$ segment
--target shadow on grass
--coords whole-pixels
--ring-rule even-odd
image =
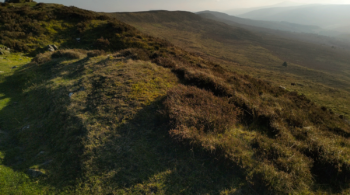
[[[62,86],[55,88],[50,87],[50,80],[67,70],[63,67],[58,67],[58,63],[62,62],[65,59],[60,59],[44,65],[37,65],[31,64],[22,66],[15,71],[13,75],[7,77],[0,85],[0,89],[4,96],[3,98],[9,98],[10,100],[4,108],[0,110],[0,123],[1,129],[8,133],[9,137],[5,142],[0,142],[1,150],[5,155],[2,163],[16,171],[31,175],[29,174],[28,169],[35,169],[47,173],[43,176],[33,179],[39,181],[43,185],[53,186],[58,189],[62,189],[75,183],[76,178],[79,178],[81,174],[81,166],[80,157],[82,153],[82,145],[81,141],[86,132],[80,119],[69,114],[68,107],[70,103],[68,88]],[[87,59],[83,59],[69,66],[69,74],[64,76],[68,78],[74,78],[82,71],[80,64]],[[45,175],[53,176],[53,178],[48,178]]]
[[[160,99],[139,111],[133,118],[113,131],[112,135],[108,137],[108,141],[103,145],[95,150],[95,157],[92,163],[96,172],[93,174],[103,177],[101,173],[109,176],[103,178],[101,182],[107,184],[105,193],[111,193],[116,189],[126,189],[130,193],[141,193],[146,194],[150,193],[179,194],[218,194],[224,190],[237,189],[237,194],[241,193],[240,188],[244,187],[245,183],[240,170],[232,165],[223,163],[217,159],[212,155],[197,148],[193,148],[174,141],[168,134],[169,128],[167,119],[158,112],[162,105],[162,100]]]

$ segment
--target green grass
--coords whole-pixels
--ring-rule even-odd
[[[9,156],[16,158],[14,151],[13,144],[11,144],[11,137],[10,126],[5,125],[4,122],[13,119],[13,118],[24,114],[25,113],[19,113],[14,111],[5,113],[3,111],[5,108],[11,106],[12,102],[18,101],[21,97],[21,91],[18,87],[18,83],[14,83],[12,84],[1,88],[0,111],[1,115],[0,143],[0,194],[44,194],[46,187],[39,184],[34,180],[30,179],[29,176],[22,172],[12,168],[12,167],[7,165],[5,161],[5,157],[9,159]],[[6,77],[10,77],[14,74],[16,70],[21,68],[32,59],[27,57],[20,53],[15,54],[10,54],[5,56],[1,56],[0,61],[0,71],[2,71],[0,78],[0,85],[5,86],[3,85],[6,81]],[[14,66],[17,66],[17,68],[13,69]]]
[[[19,194],[23,194],[21,195],[30,194],[44,194],[43,189],[43,187],[32,181],[27,175],[20,172],[17,172],[8,167],[1,165],[0,166],[0,173],[1,175],[0,180],[1,184],[0,191],[1,194],[14,194],[12,195]]]

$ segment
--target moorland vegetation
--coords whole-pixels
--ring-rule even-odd
[[[30,3],[18,4],[5,3],[0,5],[0,44],[10,48],[12,53],[0,58],[1,69],[0,82],[1,95],[0,104],[0,152],[1,172],[0,181],[5,181],[0,190],[3,194],[17,193],[34,194],[255,194],[350,194],[349,178],[350,170],[350,125],[345,115],[312,101],[306,95],[280,87],[274,83],[246,74],[244,70],[235,70],[227,64],[251,63],[242,61],[226,62],[203,53],[190,52],[166,40],[148,35],[132,26],[107,15],[55,4]],[[259,36],[240,28],[232,28],[227,31],[207,33],[207,41],[220,40],[260,41]],[[56,51],[47,51],[46,45],[56,44],[60,49]],[[196,15],[189,15],[200,21],[205,20]],[[277,60],[279,69],[283,61]],[[225,24],[217,24],[224,29]]]

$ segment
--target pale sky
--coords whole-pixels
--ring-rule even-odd
[[[73,5],[82,8],[95,11],[114,12],[140,11],[157,10],[174,10],[197,11],[209,10],[216,11],[223,11],[233,9],[253,7],[268,6],[284,2],[287,0],[96,0],[34,0],[38,2],[51,3],[57,3],[67,5]],[[350,0],[291,0],[291,2],[299,4],[350,4]]]

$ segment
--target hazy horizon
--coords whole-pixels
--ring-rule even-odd
[[[146,1],[142,0],[135,0],[131,2],[128,0],[120,0],[116,1],[108,0],[101,0],[97,3],[96,1],[88,0],[41,0],[36,2],[50,3],[54,3],[63,4],[69,6],[74,6],[90,10],[102,12],[126,12],[137,11],[160,10],[179,10],[190,11],[194,12],[206,10],[219,11],[224,11],[232,9],[253,8],[258,7],[273,6],[277,4],[290,3],[298,5],[303,4],[350,4],[350,2],[346,0],[295,0],[291,1],[279,0],[248,0],[244,1],[234,0],[194,0],[190,1],[184,0],[173,1],[165,0],[150,0]]]

